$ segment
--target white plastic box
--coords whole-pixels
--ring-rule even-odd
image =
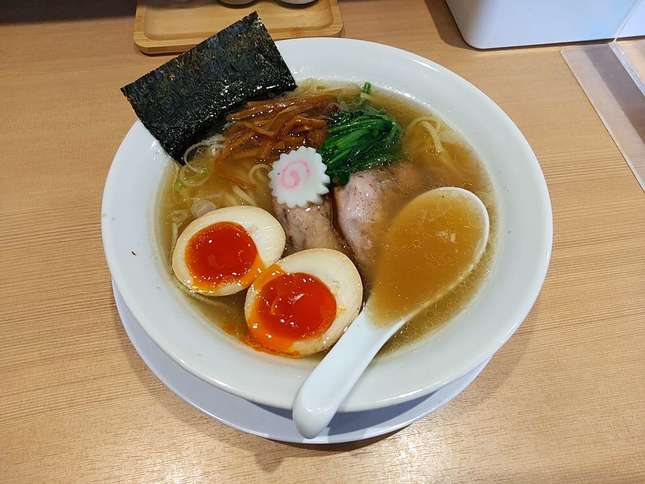
[[[621,31],[621,37],[645,35],[645,1],[641,0],[446,0],[465,41],[472,46],[480,49],[607,39],[614,38]]]

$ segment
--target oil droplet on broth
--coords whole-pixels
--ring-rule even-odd
[[[467,197],[439,191],[431,191],[421,195],[405,206],[394,220],[383,240],[377,260],[374,287],[368,304],[370,313],[374,321],[383,324],[394,322],[427,302],[436,300],[444,295],[469,272],[479,247],[484,223],[479,211]]]

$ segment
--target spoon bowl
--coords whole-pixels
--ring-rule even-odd
[[[470,274],[481,258],[487,245],[490,225],[487,210],[479,198],[469,191],[455,187],[442,187],[421,194],[406,205],[393,221],[385,237],[382,250],[378,259],[374,288],[362,311],[331,350],[303,383],[293,403],[293,416],[296,427],[303,436],[313,438],[327,426],[364,371],[383,345],[412,318],[426,307],[436,302],[457,286]],[[402,258],[401,250],[408,255]]]

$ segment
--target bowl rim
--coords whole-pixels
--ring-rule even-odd
[[[545,179],[538,161],[529,144],[519,129],[502,109],[475,86],[445,67],[410,52],[383,44],[346,38],[305,38],[277,42],[279,49],[288,51],[292,46],[339,49],[350,48],[378,52],[384,57],[389,56],[400,57],[437,72],[463,89],[470,91],[495,115],[496,119],[516,143],[539,197],[536,201],[539,205],[541,236],[540,249],[537,255],[535,271],[528,278],[527,291],[521,301],[514,301],[513,308],[508,315],[509,323],[504,325],[504,329],[482,343],[476,354],[467,355],[459,362],[429,383],[421,384],[412,389],[382,398],[361,399],[353,392],[341,409],[345,411],[359,411],[379,408],[407,401],[429,393],[465,374],[497,352],[517,329],[526,317],[537,298],[546,276],[551,254],[553,232],[551,203]],[[102,236],[105,253],[110,272],[126,303],[142,326],[160,348],[186,369],[200,378],[236,395],[258,403],[279,408],[290,408],[294,396],[279,396],[265,392],[261,394],[237,387],[229,382],[223,381],[195,368],[186,354],[180,354],[166,341],[161,339],[150,329],[154,323],[149,321],[145,310],[136,299],[127,276],[121,270],[123,266],[119,261],[121,255],[116,253],[111,237],[113,228],[110,217],[106,217],[113,196],[115,172],[129,144],[142,130],[148,133],[138,119],[130,129],[116,152],[107,177],[102,202]]]

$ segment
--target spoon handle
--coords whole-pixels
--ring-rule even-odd
[[[386,326],[378,326],[371,321],[364,310],[348,328],[344,334],[307,378],[296,396],[293,406],[293,419],[299,432],[307,438],[312,438],[320,433],[329,423],[340,406],[375,355],[400,325]]]

